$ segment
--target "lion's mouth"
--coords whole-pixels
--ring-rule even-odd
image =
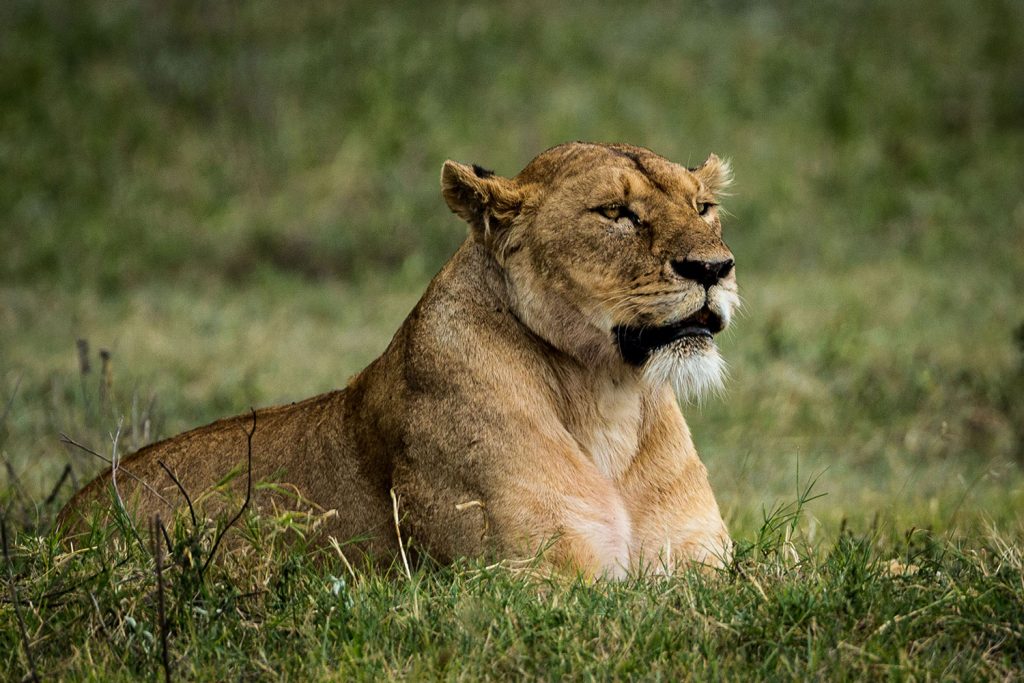
[[[621,355],[626,362],[635,366],[643,365],[652,352],[673,342],[681,340],[690,340],[693,344],[707,345],[713,336],[724,328],[724,324],[720,316],[705,306],[693,315],[671,324],[662,326],[616,326],[612,331]]]

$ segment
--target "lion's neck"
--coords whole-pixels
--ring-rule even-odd
[[[641,438],[642,416],[642,394],[635,387],[607,382],[595,382],[590,409],[583,415],[578,428],[577,439],[599,470],[611,479],[618,479],[626,472],[636,456]]]
[[[623,364],[617,356],[608,357],[609,343],[598,331],[588,326],[572,327],[567,322],[581,319],[578,311],[559,311],[557,294],[528,279],[529,268],[513,281],[507,271],[500,267],[488,270],[488,286],[497,299],[503,302],[540,344],[547,346],[544,355],[553,372],[554,388],[558,396],[559,410],[562,423],[599,470],[610,479],[618,479],[626,472],[636,456],[642,437],[644,408],[651,389],[634,369]]]
[[[566,360],[555,370],[561,421],[583,451],[606,477],[613,480],[621,478],[629,468],[636,456],[643,436],[645,410],[649,403],[649,388],[630,368],[619,372],[607,369],[588,367]]]
[[[477,280],[476,296],[484,298],[472,305],[481,310],[500,311],[504,315],[513,314],[523,335],[521,349],[532,349],[531,355],[546,367],[547,380],[560,422],[603,474],[613,480],[620,478],[629,468],[636,456],[643,435],[645,410],[651,405],[652,388],[635,369],[622,363],[618,357],[608,358],[598,352],[588,352],[581,340],[584,333],[567,330],[560,336],[553,331],[558,329],[559,317],[529,298],[534,290],[520,282],[518,288],[512,285],[506,272],[482,246],[469,240],[437,279],[437,285],[444,288],[448,282],[462,281],[450,276],[457,270]],[[567,316],[570,321],[579,315]],[[565,334],[575,335],[566,339]]]

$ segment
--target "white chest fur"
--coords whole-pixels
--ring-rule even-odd
[[[614,381],[608,377],[596,380],[591,393],[593,399],[589,406],[581,407],[575,436],[582,449],[588,453],[599,470],[610,479],[617,479],[626,472],[635,457],[638,450],[642,417],[641,403],[641,393],[637,382],[630,380]]]

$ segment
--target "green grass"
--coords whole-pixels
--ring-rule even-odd
[[[853,533],[846,529],[829,543],[806,544],[799,503],[773,511],[751,538],[742,540],[730,568],[706,576],[691,571],[668,580],[638,576],[620,583],[590,583],[546,576],[527,565],[424,567],[405,577],[397,567],[388,575],[347,572],[335,552],[307,553],[304,539],[315,530],[317,516],[247,517],[236,533],[239,539],[200,575],[214,532],[196,533],[184,517],[172,531],[170,560],[161,546],[161,574],[146,542],[116,542],[110,531],[97,530],[89,544],[71,553],[48,538],[22,538],[11,557],[24,621],[38,670],[47,677],[116,681],[158,676],[164,665],[162,638],[168,638],[167,666],[175,677],[220,680],[256,677],[276,680],[413,678],[475,680],[483,678],[743,678],[808,677],[843,680],[883,677],[930,679],[998,679],[1018,676],[1024,657],[1024,604],[1020,599],[1024,562],[1020,549],[994,530],[966,541],[953,541],[925,531]],[[8,672],[27,669],[14,612],[8,602],[0,613],[0,634]]]
[[[744,4],[589,3],[584,10],[549,2],[422,5],[418,3],[253,3],[12,1],[0,8],[0,495],[11,552],[1,571],[0,665],[16,681],[28,672],[28,652],[43,678],[126,680],[156,676],[162,669],[153,555],[147,544],[117,542],[116,528],[98,530],[93,545],[70,553],[49,532],[54,512],[103,463],[60,442],[61,433],[106,454],[119,424],[125,451],[225,415],[337,388],[381,351],[428,281],[466,233],[439,198],[438,169],[448,156],[513,174],[544,147],[570,139],[623,140],[693,163],[713,152],[732,158],[737,176],[724,233],[736,256],[745,312],[721,343],[732,373],[724,396],[683,407],[740,551],[735,565],[721,574],[591,585],[542,577],[528,567],[467,565],[352,577],[335,554],[306,553],[301,533],[315,518],[247,518],[200,581],[184,550],[208,554],[214,533],[180,522],[163,577],[170,659],[175,679],[558,678],[1012,678],[1024,676],[1024,470],[1024,203],[1024,11],[1010,0]],[[90,372],[79,370],[77,339],[88,340]],[[98,350],[110,351],[105,379]]]

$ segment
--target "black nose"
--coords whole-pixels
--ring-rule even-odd
[[[707,288],[717,284],[719,280],[727,277],[734,267],[734,259],[728,259],[713,261],[708,261],[686,259],[672,262],[673,269],[679,276],[697,281]]]

